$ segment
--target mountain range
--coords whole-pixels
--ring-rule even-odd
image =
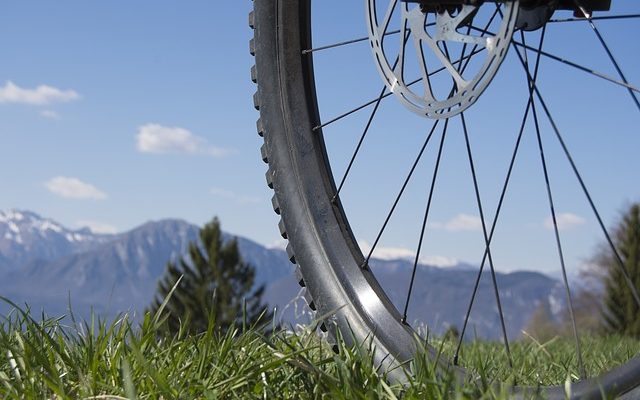
[[[175,260],[185,253],[189,243],[197,240],[199,227],[181,220],[170,219],[146,223],[127,232],[116,234],[96,234],[87,228],[72,230],[30,211],[13,210],[0,213],[0,295],[22,306],[28,305],[36,315],[43,311],[51,317],[69,313],[69,304],[77,319],[88,319],[92,313],[107,319],[128,311],[138,318],[154,298],[157,284],[169,260]],[[477,267],[461,264],[447,267],[419,265],[415,277],[414,290],[409,307],[409,321],[428,326],[432,332],[441,333],[450,326],[461,327],[478,271]],[[283,249],[265,247],[249,239],[236,236],[242,257],[256,267],[256,284],[265,285],[264,300],[279,310],[279,316],[285,324],[308,321],[309,315],[293,273],[293,267]],[[496,273],[509,338],[519,337],[536,307],[541,304],[558,316],[564,305],[560,283],[556,280],[537,272],[520,271],[509,273]],[[482,276],[470,321],[471,332],[479,337],[498,338],[501,332],[493,288],[489,274],[485,272]],[[406,291],[411,277],[412,263],[406,259],[373,259],[369,265],[396,306],[401,309],[404,305]],[[8,313],[11,307],[7,302],[0,302],[0,315]],[[225,233],[226,241],[234,236]]]

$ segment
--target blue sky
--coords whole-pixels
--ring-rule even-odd
[[[6,101],[0,105],[3,155],[0,177],[5,187],[0,202],[2,208],[18,207],[32,209],[73,227],[84,220],[125,230],[151,219],[177,217],[201,224],[218,214],[226,229],[268,242],[276,237],[264,182],[264,166],[258,157],[259,140],[255,132],[256,114],[251,105],[252,84],[248,77],[252,60],[247,50],[250,33],[246,23],[250,2],[221,10],[211,2],[155,2],[151,3],[109,2],[91,3],[70,1],[56,3],[36,2],[17,2],[3,6],[1,47],[4,55],[0,74],[3,84],[10,82],[22,89],[37,92],[40,85],[46,85],[61,91],[59,95],[42,96],[41,104],[31,101]],[[45,184],[55,177],[73,178],[95,187],[102,195],[74,198],[50,192]],[[153,137],[166,138],[154,146]]]
[[[27,208],[72,227],[90,225],[101,231],[124,231],[152,219],[182,218],[200,225],[218,214],[225,229],[269,245],[280,241],[264,178],[265,166],[259,158],[260,138],[254,133],[257,114],[252,106],[253,85],[248,76],[253,61],[247,50],[251,32],[246,24],[251,1],[226,2],[201,1],[109,2],[62,1],[54,2],[19,1],[5,4],[0,19],[0,126],[2,149],[0,160],[0,209]],[[539,85],[607,224],[612,225],[625,204],[640,199],[637,182],[640,114],[625,90],[550,60],[543,60]],[[372,242],[431,122],[408,113],[394,98],[385,99],[341,197],[357,236],[364,244]],[[529,126],[495,239],[494,259],[502,270],[523,268],[558,271],[553,235],[546,224],[549,213],[534,133]],[[479,262],[484,247],[458,118],[454,119],[448,134],[423,253],[426,260]],[[511,50],[494,83],[467,114],[485,212],[491,219],[527,97],[522,70]],[[376,96],[382,86],[366,42],[314,55],[321,112],[324,120]],[[541,117],[557,211],[561,215],[563,242],[572,271],[584,264],[602,237],[546,121]],[[417,242],[436,146],[430,146],[380,244],[387,254],[410,254]],[[545,49],[615,77],[615,71],[586,23],[550,25]],[[325,1],[314,4],[314,39],[318,46],[365,35],[362,2]],[[616,22],[604,21],[597,23],[631,83],[640,83],[640,46],[630,33],[640,30],[640,20]],[[370,112],[369,108],[323,130],[335,173],[338,180]],[[638,12],[635,2],[614,2],[614,13]],[[529,44],[538,40],[535,32],[528,39]]]

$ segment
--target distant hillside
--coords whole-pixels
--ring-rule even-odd
[[[14,211],[0,212],[0,271],[3,275],[0,285],[0,294],[20,304],[26,303],[35,311],[45,310],[50,315],[67,314],[69,297],[74,311],[78,318],[88,318],[92,310],[103,318],[110,318],[125,310],[140,314],[152,301],[158,280],[163,274],[167,261],[176,259],[185,252],[190,242],[197,240],[199,227],[180,220],[166,220],[150,222],[122,234],[108,235],[93,234],[89,229],[72,230],[32,212]],[[417,272],[409,314],[410,320],[429,324],[431,329],[440,332],[450,325],[461,327],[477,272],[475,267],[463,264],[444,268],[420,265]],[[308,319],[308,312],[302,299],[293,300],[301,292],[293,276],[293,268],[284,251],[265,247],[246,238],[237,237],[243,258],[256,267],[257,284],[266,285],[265,300],[280,310],[281,318],[288,323]],[[517,337],[538,303],[563,304],[557,281],[539,273],[525,271],[497,275],[510,337]],[[413,264],[405,260],[371,260],[372,269],[396,306],[403,306]],[[482,337],[495,338],[499,337],[499,325],[492,286],[488,276],[483,276],[471,320],[473,332]],[[6,313],[10,306],[0,303],[0,313]]]
[[[94,234],[89,229],[71,230],[64,227],[52,220],[44,218],[32,212],[12,210],[6,212],[0,211],[0,272],[22,266],[29,262],[37,260],[53,260],[71,254],[90,250],[112,239],[111,235]]]

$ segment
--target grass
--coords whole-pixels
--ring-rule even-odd
[[[110,323],[98,320],[65,325],[66,320],[41,316],[36,319],[29,312],[17,309],[0,323],[0,398],[5,399],[237,399],[257,398],[264,399],[506,399],[507,385],[495,385],[495,381],[517,382],[525,385],[560,384],[576,373],[572,341],[560,337],[543,344],[528,339],[511,344],[515,370],[508,369],[505,355],[499,343],[477,341],[463,346],[461,360],[476,371],[477,381],[463,383],[456,381],[451,374],[437,373],[432,361],[423,356],[412,363],[413,374],[406,385],[388,382],[376,370],[366,345],[350,348],[341,345],[339,354],[335,354],[328,343],[308,328],[295,332],[279,331],[265,336],[253,327],[219,334],[212,323],[207,332],[193,336],[180,332],[170,337],[159,335],[162,319],[160,315],[145,315],[142,324],[135,324],[125,315]],[[589,349],[589,357],[585,359],[591,374],[607,369],[640,352],[640,343],[629,338],[583,338],[583,346]],[[435,338],[431,343],[438,347],[443,357],[454,350],[454,342]]]

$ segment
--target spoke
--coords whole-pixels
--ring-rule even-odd
[[[529,92],[529,99],[522,119],[520,128],[514,148],[505,180],[503,186],[492,224],[487,245],[485,248],[481,263],[467,311],[465,315],[463,326],[456,349],[453,361],[454,365],[458,365],[459,355],[461,347],[477,292],[489,251],[489,245],[491,242],[500,214],[515,162],[519,149],[524,130],[532,102],[533,102],[531,89]],[[540,60],[540,56],[538,53],[534,75],[534,79],[537,77]]]
[[[557,249],[562,273],[572,326],[575,342],[576,351],[581,378],[586,380],[586,373],[583,362],[580,342],[575,317],[572,298],[567,277],[565,260],[560,237],[552,192],[546,159],[540,129],[535,102],[532,102],[532,112],[541,162],[543,170],[549,206],[552,218]],[[527,73],[528,78],[529,76],[528,64],[525,49],[525,66]],[[544,37],[546,26],[542,29],[542,39]],[[532,88],[534,83],[529,79],[529,87]],[[523,34],[522,39],[523,43],[525,42]]]
[[[603,37],[597,28],[592,19],[590,14],[583,8],[579,0],[574,0],[574,2],[580,9],[583,14],[586,15],[588,20],[591,27],[615,68],[619,76],[625,84],[629,84],[619,65],[609,47],[606,43]],[[634,92],[630,89],[628,89],[630,95],[639,111],[640,111],[640,103]]]
[[[540,156],[543,169],[549,205],[552,218],[556,243],[559,259],[561,266],[562,273],[569,310],[575,342],[577,358],[582,379],[586,379],[586,373],[583,362],[579,337],[575,318],[572,298],[567,276],[565,263],[558,226],[554,203],[550,183],[544,150],[536,111],[534,102],[532,106],[533,116]]]
[[[438,153],[430,190],[423,220],[420,237],[414,261],[410,283],[403,314],[402,322],[406,324],[409,304],[420,255],[430,208],[434,191],[437,175],[439,168],[444,141],[447,130],[449,120],[448,117],[445,121],[445,125]],[[461,75],[468,65],[470,60],[468,59],[464,66],[460,63],[459,63],[457,70]],[[464,43],[460,56],[460,61],[465,59],[464,55],[468,44]],[[498,12],[496,11],[485,28],[486,30]],[[450,95],[454,94],[456,87],[456,83],[454,79],[452,90]],[[447,53],[447,58],[450,58],[446,44],[444,42],[444,48]],[[472,56],[474,50],[480,47],[476,44],[472,49]],[[426,74],[427,82],[429,74]],[[469,30],[468,28],[467,33],[468,35]]]
[[[376,104],[368,119],[361,136],[351,158],[342,178],[338,187],[338,189],[331,199],[331,202],[334,203],[337,199],[340,194],[349,174],[359,152],[363,142],[368,133],[379,106],[385,96],[384,97],[384,93],[387,89],[386,85],[380,92],[380,96],[378,96],[378,100],[376,100]]]
[[[380,94],[370,115],[364,129],[362,134],[358,142],[355,150],[352,156],[345,172],[341,180],[338,188],[331,201],[335,202],[341,191],[353,165],[358,154],[362,144],[368,132],[382,100],[385,97],[384,94],[386,90],[386,86],[383,86],[381,90]],[[400,60],[400,55],[395,60],[393,68],[398,64]],[[407,33],[404,40],[405,44],[409,35]]]
[[[420,160],[428,143],[433,135],[440,120],[435,120],[433,125],[412,166],[390,210],[387,215],[383,224],[367,256],[361,266],[363,268],[367,267],[370,259],[397,205],[404,192],[404,191],[414,172],[416,167]]]
[[[620,86],[624,87],[630,91],[640,93],[640,88],[625,81],[621,81],[593,69],[562,58],[556,55],[531,47],[525,44],[512,39],[512,43],[516,45],[535,52],[538,52],[544,56],[582,71]],[[472,30],[480,31],[482,28],[471,26]]]
[[[388,214],[368,254],[361,267],[366,267],[391,217],[399,200],[400,199],[419,160],[438,123],[439,120],[436,120],[416,160],[413,165],[409,174],[405,180],[400,192],[396,198],[391,209]],[[478,52],[482,51],[485,49],[475,50],[479,45],[474,45],[471,53],[467,57],[462,57],[457,61],[453,65],[467,61],[461,70],[461,74],[469,64],[471,57]],[[495,12],[493,16],[485,28],[485,32],[491,23],[491,22],[495,16]],[[455,83],[449,95],[450,96],[454,94],[455,88]],[[432,73],[432,75],[444,69],[444,67]],[[414,83],[419,81],[422,79],[418,79]],[[500,6],[498,6],[498,11],[500,10]]]
[[[532,100],[530,99],[526,107],[519,132],[511,159],[510,163],[496,211],[489,236],[489,243],[491,243],[493,236],[501,210],[516,159],[530,109]],[[475,283],[471,298],[465,317],[462,329],[457,346],[454,358],[454,365],[458,365],[458,358],[464,336],[475,299],[486,260],[487,256],[487,250],[485,249],[478,274]]]
[[[336,192],[330,201],[334,202],[336,201],[344,185],[352,167],[358,154],[362,144],[368,132],[372,122],[381,102],[384,97],[384,92],[386,91],[386,87],[387,86],[383,87],[377,100],[375,103],[375,106],[370,115],[366,125],[360,138],[354,151]]]
[[[313,131],[317,131],[348,116],[353,114],[371,105],[379,102],[379,98],[375,98],[360,105],[331,119],[328,121],[312,128]],[[465,62],[465,64],[461,71],[463,71],[470,62],[471,58],[478,53],[485,51],[484,47],[478,49],[479,46],[476,43],[469,54],[451,63],[453,66],[458,65],[458,66]],[[491,23],[496,16],[500,9],[499,5],[495,13],[494,13],[484,29],[474,27],[473,29],[483,32],[484,34],[489,33],[488,29]],[[428,78],[447,69],[443,66],[427,74]],[[406,86],[410,87],[424,79],[422,78],[418,78],[408,83]],[[392,93],[390,92],[383,95],[382,99],[389,97]],[[431,27],[435,23],[430,23],[426,25]]]
[[[404,39],[401,43],[397,60],[397,65],[394,65],[391,69],[394,73],[394,75],[399,76],[404,83],[404,76],[405,58],[406,46],[412,30],[408,29],[408,25],[407,20],[404,20],[401,27],[403,34]],[[401,13],[405,12],[404,5],[401,9]],[[398,71],[396,71],[396,67],[398,67]]]
[[[494,265],[490,249],[490,244],[485,221],[479,190],[468,134],[464,113],[460,113],[465,139],[468,157],[473,180],[478,209],[480,215],[485,243],[491,274],[500,320],[504,343],[509,363],[510,368],[513,369],[513,363],[510,351],[509,343],[507,335],[503,312],[499,294]]]
[[[369,40],[369,36],[365,36],[354,39],[338,42],[331,44],[308,49],[303,49],[302,52],[303,55],[307,54],[344,46],[357,43],[364,42]],[[383,37],[394,35],[401,33],[401,29],[390,31],[384,33]],[[436,26],[434,22],[426,24],[426,27]]]
[[[630,84],[616,79],[605,74],[592,69],[562,58],[544,51],[538,50],[534,48],[517,41],[511,41],[516,45],[535,52],[539,52],[544,56],[572,67],[597,77],[608,81],[612,83],[626,88],[634,92],[640,92],[640,88]]]
[[[378,25],[379,29],[380,33],[379,31],[380,36],[384,37],[384,35],[387,30],[398,1],[399,0],[391,0],[391,2],[390,2],[382,24]]]
[[[425,96],[429,96],[434,97],[431,89],[431,83],[429,77],[429,73],[423,47],[422,42],[418,37],[414,37],[413,43],[417,54],[418,54],[418,62],[423,84],[424,84]],[[462,63],[458,64],[462,66]]]
[[[407,316],[410,299],[415,279],[415,276],[424,238],[425,231],[434,191],[442,153],[444,142],[448,127],[449,119],[447,118],[444,126],[435,166],[428,198],[426,207],[415,257],[408,291],[402,318],[401,322],[407,324]],[[467,45],[466,42],[463,46],[460,57],[463,60]],[[460,73],[467,67],[468,62],[463,67],[461,62],[457,69]],[[445,42],[445,51],[447,51],[447,57],[449,57]],[[455,88],[455,81],[452,92],[452,94]],[[477,48],[477,44],[474,48]]]
[[[312,128],[313,131],[317,131],[344,118],[357,112],[365,108],[378,102],[378,97],[375,98],[331,119],[328,121]],[[471,58],[475,55],[485,50],[484,48],[480,49],[477,49],[465,57],[454,62],[453,65],[456,65],[464,61],[466,61],[467,66]],[[432,76],[436,74],[445,70],[445,67],[440,67],[440,68],[429,73],[429,76]],[[408,87],[412,86],[421,81],[422,81],[422,78],[418,78],[408,83],[407,86]],[[382,100],[392,95],[393,93],[389,92],[382,96]]]
[[[373,104],[378,103],[378,98],[376,98],[358,106],[328,121],[317,126],[312,129],[313,131],[317,131],[348,116],[357,112]],[[384,99],[394,94],[390,92],[383,95],[381,99]],[[386,87],[382,90],[386,90]]]
[[[461,54],[460,58],[464,58],[468,44],[468,43],[465,42],[462,47]],[[486,30],[491,23],[493,19],[497,14],[497,10],[496,10],[486,27],[485,32]],[[466,35],[470,35],[471,28],[469,25],[467,28]],[[460,74],[461,72],[461,65],[459,65],[457,70]],[[478,45],[475,45],[474,49],[478,47]]]
[[[435,40],[428,38],[426,41],[430,48],[433,53],[444,67],[445,67],[456,84],[456,88],[464,85],[464,80],[459,72],[449,60],[449,55],[447,50],[446,41],[442,41],[443,47],[446,51],[444,53],[437,44]],[[480,45],[476,44],[476,48]]]
[[[587,73],[615,84],[626,88],[631,91],[640,93],[640,88],[637,87],[625,81],[621,81],[593,69],[562,58],[556,55],[531,47],[518,41],[512,40],[512,43],[527,50],[538,52],[544,56]],[[480,28],[474,27],[470,27],[474,30],[480,30]]]
[[[640,307],[640,296],[635,285],[631,279],[622,259],[609,234],[581,175],[578,170],[576,165],[556,124],[534,80],[532,86],[537,99],[542,106],[546,116],[550,123],[567,159],[568,160],[585,196],[612,251],[617,261],[617,264],[621,271],[638,306]],[[521,63],[525,65],[523,58],[518,48],[514,46]],[[527,70],[528,77],[530,76]]]
[[[302,50],[302,55],[320,51],[339,47],[351,44],[367,41],[369,40],[369,36],[364,36],[366,37],[362,37],[355,39],[349,40],[332,44],[309,49]],[[400,33],[402,30],[396,30],[388,32],[383,36],[394,35]]]
[[[624,15],[602,16],[595,17],[591,17],[591,20],[604,20],[627,19],[631,19],[640,18],[640,14],[628,14]],[[566,18],[564,19],[551,19],[547,22],[556,23],[571,22],[575,22],[579,21],[582,22],[588,20],[584,18]]]
[[[432,201],[436,181],[440,164],[441,157],[448,126],[449,120],[447,117],[444,125],[441,139],[433,174],[429,193],[421,230],[421,232],[415,257],[413,267],[410,283],[403,313],[402,322],[406,324],[409,304],[411,295],[420,254],[425,232],[425,230]]]

